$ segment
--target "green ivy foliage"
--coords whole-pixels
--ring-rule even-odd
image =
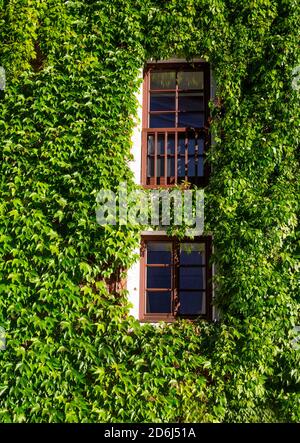
[[[0,422],[191,422],[300,421],[300,357],[293,345],[292,327],[300,323],[299,310],[300,279],[299,187],[300,91],[292,88],[293,69],[300,65],[300,6],[298,0],[131,0],[125,1],[1,0],[0,5],[0,63],[6,70],[7,88],[0,98],[1,189],[0,246],[0,326],[6,329],[7,349],[0,352]],[[109,281],[120,279],[135,259],[133,251],[138,243],[138,228],[130,226],[99,227],[95,218],[96,194],[102,188],[116,190],[120,182],[126,181],[130,190],[135,187],[129,166],[132,133],[137,109],[136,94],[140,84],[139,73],[147,59],[169,58],[175,54],[189,58],[200,56],[211,63],[217,83],[217,102],[211,104],[213,143],[209,158],[212,166],[212,176],[206,192],[206,232],[213,233],[216,295],[215,303],[222,315],[219,324],[182,321],[169,325],[141,325],[129,316],[126,290],[108,285]]]

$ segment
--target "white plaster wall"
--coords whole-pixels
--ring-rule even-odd
[[[128,270],[127,277],[127,284],[128,296],[128,300],[131,305],[130,314],[136,318],[137,320],[139,317],[139,303],[140,281],[140,262],[138,261]],[[136,250],[135,253],[139,253],[139,250]]]
[[[142,112],[143,90],[143,86],[141,82],[140,88],[137,94],[138,106],[138,113],[135,128],[133,132],[132,139],[132,154],[134,158],[130,163],[130,167],[134,174],[134,180],[136,184],[141,185],[141,149],[142,127]],[[140,264],[138,260],[128,271],[127,276],[127,281],[128,299],[132,307],[129,313],[138,319],[139,317],[139,303],[140,281]],[[141,69],[140,78],[142,79],[143,74]],[[139,250],[136,250],[135,253],[139,254]]]
[[[133,161],[130,162],[130,167],[134,174],[134,179],[136,184],[141,184],[141,148],[142,126],[142,113],[143,91],[143,86],[142,81],[139,89],[137,94],[138,108],[136,123],[132,136],[131,143],[132,141],[132,150],[131,152],[134,157]],[[142,80],[143,76],[142,70],[140,73],[140,79]]]

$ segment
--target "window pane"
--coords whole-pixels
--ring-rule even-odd
[[[199,139],[197,140],[198,150],[198,154],[203,154],[204,152],[204,141],[203,139]]]
[[[178,153],[181,154],[185,154],[185,135],[180,134],[179,136],[178,143]]]
[[[205,314],[205,293],[203,292],[196,292],[180,291],[179,296],[180,300],[180,304],[179,313],[183,315],[194,315]]]
[[[154,177],[154,157],[148,157],[147,162],[147,177]]]
[[[148,154],[151,155],[151,154],[153,155],[155,151],[154,150],[154,135],[148,135]]]
[[[171,262],[171,257],[172,245],[171,243],[163,242],[148,242],[147,247],[147,263],[150,264],[170,264]]]
[[[167,163],[168,161],[167,166],[167,176],[170,177],[174,177],[175,175],[175,159],[173,158],[168,158]]]
[[[185,265],[204,265],[205,263],[205,244],[203,243],[181,243],[180,248],[180,264]]]
[[[185,159],[184,157],[180,157],[178,158],[177,171],[178,177],[184,177],[185,175]]]
[[[179,95],[179,111],[203,111],[204,109],[204,100],[203,93],[184,93],[180,92]]]
[[[171,72],[151,72],[150,77],[150,89],[175,89],[176,87],[176,75],[175,71]]]
[[[171,287],[171,268],[169,267],[148,267],[147,270],[147,288],[163,288],[170,289]]]
[[[150,128],[166,128],[175,127],[175,113],[171,113],[167,114],[150,114]]]
[[[195,157],[189,157],[188,160],[188,177],[195,177],[196,175],[195,161]]]
[[[157,154],[165,154],[165,135],[163,134],[158,134],[157,141]]]
[[[178,127],[193,127],[195,128],[204,126],[204,113],[198,112],[190,112],[184,113],[180,112],[182,113],[178,113]]]
[[[195,154],[195,147],[196,141],[193,137],[193,139],[189,139],[188,142],[188,154],[191,155]]]
[[[163,158],[158,158],[157,161],[157,177],[164,177],[165,175],[165,169],[164,171],[165,163],[165,159]]]
[[[150,100],[150,111],[170,111],[175,110],[175,93],[166,93],[162,94],[158,93],[151,93]],[[200,110],[199,107],[195,110]]]
[[[204,87],[204,83],[203,78],[204,80],[203,72],[197,71],[192,71],[188,72],[178,72],[178,77],[177,75],[179,89],[203,89]]]
[[[180,283],[180,289],[205,289],[205,268],[197,267],[190,268],[186,267],[182,267],[181,266],[179,275]]]
[[[168,134],[167,151],[168,154],[175,154],[175,134]]]
[[[199,156],[198,159],[198,177],[200,177],[204,176],[204,158],[201,156]]]
[[[147,291],[146,300],[146,313],[171,313],[171,292],[168,291],[164,292],[155,292]]]

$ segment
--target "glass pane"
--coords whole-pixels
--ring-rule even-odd
[[[167,176],[170,177],[174,177],[175,175],[175,159],[173,158],[168,158],[167,161]]]
[[[162,243],[156,242],[148,242],[147,247],[147,263],[150,264],[170,264],[171,262],[171,257],[172,245],[171,243],[161,242]]]
[[[185,265],[204,265],[205,263],[205,244],[203,243],[181,243],[180,248],[180,264]]]
[[[165,175],[165,169],[164,171],[165,163],[165,159],[163,158],[158,158],[157,161],[157,177],[164,177]]]
[[[205,314],[205,293],[203,292],[196,292],[180,291],[179,295],[180,299],[180,308],[179,310],[180,314],[185,315],[194,315]]]
[[[147,162],[147,177],[154,177],[154,157],[148,157]]]
[[[167,114],[150,114],[150,123],[149,127],[152,128],[166,128],[175,127],[175,113],[171,113]]]
[[[193,155],[195,154],[195,147],[196,141],[193,137],[193,139],[189,139],[188,142],[188,154]]]
[[[198,150],[198,154],[203,154],[204,152],[204,139],[199,139],[197,140]]]
[[[180,112],[182,113],[178,113],[178,127],[192,127],[196,128],[203,127],[204,125],[204,113],[198,112],[190,112],[184,113]]]
[[[204,109],[204,100],[203,93],[184,93],[180,92],[179,95],[179,111],[203,111]]]
[[[171,292],[168,291],[164,292],[155,292],[147,291],[146,300],[146,312],[149,313],[171,313]]]
[[[205,289],[205,268],[197,267],[190,268],[188,267],[182,267],[181,266],[179,275],[180,283],[180,289]]]
[[[163,134],[158,134],[157,141],[157,154],[165,154],[165,135]]]
[[[148,267],[147,270],[147,287],[150,288],[164,288],[168,289],[171,288],[171,268],[169,267]]]
[[[149,155],[154,154],[154,135],[148,135],[148,153]]]
[[[178,154],[185,154],[185,135],[180,134],[178,140]]]
[[[177,75],[179,89],[203,89],[204,87],[204,80],[203,72],[197,71],[192,71],[188,72],[178,72],[178,77]]]
[[[204,176],[204,158],[201,156],[199,156],[198,159],[198,177],[200,177]]]
[[[177,171],[178,177],[184,177],[185,175],[185,158],[180,157],[178,158]]]
[[[196,157],[189,157],[188,160],[188,176],[191,177],[195,177],[196,175],[195,158]]]
[[[168,154],[175,154],[175,134],[168,134],[167,151]]]
[[[163,71],[165,72],[151,72],[150,77],[150,89],[175,89],[176,87],[176,75],[175,71],[171,72],[167,72]]]
[[[166,93],[162,94],[158,93],[151,93],[150,100],[150,111],[175,111],[175,93]],[[199,107],[195,110],[200,110]]]

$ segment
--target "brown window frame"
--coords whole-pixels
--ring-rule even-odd
[[[160,321],[173,322],[180,318],[184,318],[193,320],[201,318],[201,319],[212,320],[212,294],[213,290],[212,281],[212,267],[210,262],[212,251],[212,237],[196,237],[193,239],[187,238],[179,239],[175,237],[170,237],[166,235],[143,235],[141,239],[140,262],[140,287],[139,320],[143,322],[152,322],[154,323]],[[179,289],[179,270],[178,249],[181,243],[201,243],[205,244],[205,282],[206,310],[206,314],[190,315],[181,315],[177,313],[179,299],[178,295]],[[172,288],[169,288],[171,293],[173,313],[146,313],[146,273],[147,267],[146,260],[147,242],[165,242],[172,243],[172,253],[173,259],[170,265],[172,269]],[[160,289],[156,287],[155,291],[159,291]],[[188,267],[192,267],[192,265],[185,265]],[[177,257],[175,252],[177,249]],[[168,289],[164,288],[164,292]]]
[[[210,118],[209,101],[211,97],[210,88],[210,65],[204,62],[194,63],[173,63],[148,63],[144,71],[143,95],[142,132],[142,151],[141,174],[141,183],[146,188],[158,188],[173,187],[185,181],[188,181],[198,186],[207,186],[210,174],[210,166],[205,160],[205,156],[211,144],[211,137],[209,131],[209,122]],[[150,99],[150,73],[153,71],[178,71],[182,70],[186,71],[199,71],[203,72],[204,76],[203,95],[204,93],[204,126],[202,127],[193,129],[181,127],[161,128],[149,128],[148,122]],[[185,144],[187,145],[189,138],[203,139],[204,147],[204,175],[192,178],[188,176],[187,164],[188,158],[188,153],[186,147],[185,160],[185,176],[178,178],[178,139],[181,134],[185,134]],[[167,156],[166,148],[164,153],[161,157],[165,156],[164,167],[164,177],[160,177],[159,183],[157,183],[157,140],[158,134],[164,134],[166,143],[169,134],[174,134],[175,140],[174,165],[174,177],[168,177],[167,168]],[[148,136],[153,135],[155,139],[154,170],[154,177],[150,179],[150,183],[147,183]],[[174,112],[178,113],[178,103]],[[179,92],[176,86],[176,94]],[[166,90],[160,90],[165,92]]]

